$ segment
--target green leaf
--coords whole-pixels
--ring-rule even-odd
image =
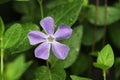
[[[74,76],[76,75],[72,75],[70,76],[72,80],[93,80],[91,79],[82,77]]]
[[[112,7],[107,7],[107,17],[106,24],[108,25],[113,23],[119,20],[120,20],[120,15],[119,17],[120,13],[119,9]],[[101,26],[105,24],[105,7],[100,6],[99,8],[98,6],[98,16],[97,25],[100,25]],[[93,24],[95,24],[96,8],[96,7],[92,5],[89,10],[87,14],[87,19]]]
[[[45,80],[65,80],[66,75],[64,69],[59,67],[60,66],[55,66],[51,69],[49,69],[49,68],[45,66],[42,66],[40,67],[36,70],[35,75],[36,79],[34,80],[42,80],[40,79]]]
[[[110,45],[108,43],[98,54],[97,62],[93,64],[95,65],[94,66],[103,70],[106,70],[113,66],[114,62],[114,56],[113,51]]]
[[[62,42],[65,42],[63,43],[69,46],[70,48],[70,50],[67,57],[64,61],[64,67],[66,68],[70,66],[74,63],[78,56],[80,48],[81,42],[83,31],[83,27],[82,26],[78,26],[74,28],[73,31],[72,36],[68,39]]]
[[[22,28],[20,24],[16,23],[17,24],[14,24],[11,26],[10,27],[5,33],[4,38],[4,48],[9,48],[14,46],[18,41],[20,37],[22,32]]]
[[[25,60],[25,56],[24,55],[20,55],[19,57],[14,60],[15,61],[8,63],[10,64],[7,64],[5,71],[4,75],[5,73],[5,80],[19,80],[19,79],[21,76],[32,63],[31,61],[26,63]]]
[[[14,10],[17,12],[22,14],[23,16],[21,18],[21,22],[31,22],[35,20],[36,20],[36,16],[38,20],[39,18],[40,20],[40,15],[39,8],[36,7],[39,7],[35,5],[36,1],[35,0],[31,0],[27,1],[29,0],[23,0],[25,1],[21,0],[23,1],[18,0],[20,1],[15,1],[13,7],[14,5]],[[38,15],[39,13],[39,17]]]
[[[108,30],[109,36],[112,42],[116,47],[120,49],[120,34],[119,36],[120,32],[120,22],[117,23],[113,24],[108,28]]]
[[[30,23],[26,23],[22,25],[23,31],[22,30],[22,35],[19,40],[17,44],[15,44],[17,45],[13,47],[9,50],[13,53],[19,53],[27,50],[31,48],[32,47],[29,42],[28,39],[28,33],[33,30],[39,30],[39,27],[37,25]]]
[[[0,18],[0,38],[3,36],[4,30],[4,24],[1,17]],[[2,39],[0,39],[0,40],[1,40]]]
[[[94,31],[94,27],[93,29],[92,25],[88,24],[86,25],[84,25],[83,36],[82,40],[82,44],[89,46],[93,44]],[[103,30],[104,31],[102,28],[98,28],[96,32],[96,37],[95,42],[99,42],[102,38],[104,34]]]
[[[92,61],[90,56],[89,56],[84,53],[80,53],[82,54],[78,55],[78,57],[76,61],[74,63],[70,68],[71,73],[75,75],[85,74],[85,71],[86,73],[89,69],[89,67],[90,67],[92,62],[90,61]]]
[[[23,2],[25,1],[18,2],[20,1],[16,2],[18,1],[14,2],[14,8],[17,12],[27,15],[28,13],[28,15],[32,13],[30,13],[33,9],[34,4],[32,3],[31,5],[32,0],[31,1],[27,2],[29,1]]]
[[[54,7],[52,9],[48,9],[46,13],[48,13],[45,15],[50,16],[52,16],[54,19],[57,27],[59,26],[57,25],[61,25],[59,24],[64,23],[70,26],[72,26],[74,24],[78,17],[80,13],[82,7],[83,1],[84,0],[75,0],[72,2],[67,2]]]

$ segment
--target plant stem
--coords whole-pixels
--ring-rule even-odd
[[[52,80],[51,72],[49,64],[49,63],[46,59],[46,64],[48,68],[49,78],[51,80]]]
[[[103,74],[104,80],[106,80],[106,72],[107,71],[103,70]]]
[[[4,80],[4,75],[3,77],[4,69],[4,55],[3,42],[3,38],[1,36],[1,50],[0,48],[1,56],[1,72],[2,80]]]
[[[104,45],[106,40],[106,36],[107,24],[106,26],[107,20],[107,0],[105,0],[105,4],[104,7],[105,5],[104,17],[104,26],[103,30],[104,28],[104,33],[103,42],[102,43],[104,47]]]
[[[94,29],[93,36],[93,40],[92,49],[92,53],[95,49],[96,45],[95,41],[96,43],[96,37],[97,29],[98,17],[98,12],[99,4],[99,0],[96,0],[96,8],[95,21]]]
[[[42,0],[38,0],[38,2],[40,6],[41,17],[44,18],[44,15],[42,3],[43,1]]]

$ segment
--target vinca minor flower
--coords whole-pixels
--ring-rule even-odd
[[[49,58],[50,52],[50,48],[51,46],[54,53],[55,56],[60,59],[65,59],[70,49],[69,47],[65,45],[58,42],[56,41],[59,40],[67,39],[71,36],[72,32],[72,29],[69,27],[63,24],[61,24],[56,32],[54,34],[54,25],[55,27],[54,21],[52,17],[47,17],[43,19],[40,21],[40,23],[41,27],[45,30],[46,34],[43,33],[39,31],[32,31],[28,33],[28,38],[30,42],[31,45],[36,45],[34,44],[42,43],[35,49],[34,54],[35,52],[35,57],[40,58],[45,60]]]

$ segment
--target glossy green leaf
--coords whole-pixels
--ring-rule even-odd
[[[35,80],[42,80],[40,79],[47,80],[65,80],[66,75],[64,69],[62,68],[59,67],[61,66],[57,66],[51,69],[49,69],[49,68],[45,66],[42,66],[38,68],[35,73],[35,78],[36,76]]]
[[[80,48],[81,42],[83,31],[83,27],[82,26],[78,26],[74,28],[73,31],[72,36],[68,39],[62,42],[65,42],[63,43],[69,46],[70,47],[70,51],[69,51],[68,55],[64,61],[64,67],[66,68],[70,66],[74,63],[78,56]]]
[[[87,25],[84,25],[83,33],[82,44],[89,46],[93,44],[93,40],[94,32],[94,27],[90,26],[92,25],[85,24]],[[99,42],[102,38],[104,34],[103,29],[102,28],[98,28],[96,32],[96,37],[95,42]]]
[[[14,60],[14,61],[9,63],[9,64],[6,65],[6,69],[4,75],[5,73],[5,80],[19,80],[19,79],[21,76],[31,64],[32,62],[31,61],[26,63],[25,60],[25,56],[24,55],[20,55],[19,57]]]
[[[68,3],[68,0],[50,0],[50,1],[45,3],[45,6],[43,5],[45,7],[48,9],[52,9],[56,7],[57,6]]]
[[[108,43],[98,54],[97,62],[93,64],[95,65],[94,66],[103,70],[106,70],[113,66],[114,62],[114,56],[113,51],[110,45]]]
[[[108,25],[113,23],[119,20],[120,20],[120,15],[119,17],[120,13],[119,9],[112,7],[107,7],[107,17],[106,24]],[[104,25],[105,23],[105,8],[101,6],[98,8],[98,16],[97,25]],[[96,8],[95,6],[91,6],[87,14],[87,19],[93,24],[95,24]]]
[[[46,14],[47,13],[46,15],[48,16],[52,16],[54,19],[57,27],[59,26],[57,25],[61,25],[59,24],[64,23],[70,26],[72,26],[74,24],[78,17],[80,13],[81,7],[82,9],[83,0],[74,0],[73,2],[69,2],[61,4],[52,8],[52,9],[47,10]]]
[[[70,76],[72,80],[93,80],[89,78],[80,77],[73,75]]]
[[[117,23],[116,23],[112,25],[108,28],[108,31],[110,39],[115,46],[120,49],[120,22],[119,22]]]
[[[0,38],[3,36],[4,31],[4,27],[5,27],[1,17],[0,18]],[[0,40],[1,40],[2,39],[0,39]]]
[[[13,53],[17,53],[22,52],[31,48],[32,47],[29,42],[28,39],[28,33],[33,30],[39,30],[39,27],[36,25],[31,23],[27,23],[22,25],[23,30],[22,31],[22,35],[19,40],[19,42],[15,45],[17,46],[12,47],[10,51]]]
[[[12,24],[14,25],[10,26],[10,28],[7,28],[9,29],[5,32],[4,39],[4,48],[9,48],[14,46],[18,41],[20,37],[22,32],[22,28],[20,24],[16,23],[17,24]]]

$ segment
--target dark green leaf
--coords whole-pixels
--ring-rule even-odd
[[[89,78],[80,77],[73,75],[70,76],[72,80],[93,80]]]
[[[19,79],[21,76],[25,71],[31,64],[32,62],[31,61],[26,63],[25,61],[25,57],[26,56],[22,55],[17,58],[12,62],[8,64],[7,64],[5,72],[5,80],[19,80]]]
[[[4,48],[9,48],[14,46],[18,41],[20,37],[22,32],[22,28],[20,24],[16,23],[17,24],[14,24],[11,26],[10,27],[5,33],[4,38]]]
[[[55,68],[49,69],[49,68],[45,66],[42,66],[40,67],[36,70],[35,75],[36,79],[34,80],[42,80],[40,79],[45,80],[65,80],[66,75],[64,69],[59,67],[59,66],[54,67],[56,66],[53,67]]]
[[[35,30],[39,30],[39,27],[36,25],[31,23],[27,23],[22,25],[23,28],[22,35],[19,40],[19,41],[16,45],[16,46],[11,48],[11,52],[13,53],[17,53],[30,49],[32,47],[29,42],[28,40],[28,36],[27,36],[30,31]]]
[[[50,16],[52,16],[54,19],[57,26],[58,28],[58,25],[61,25],[59,24],[64,23],[70,26],[72,26],[75,22],[76,21],[78,16],[79,16],[81,8],[82,8],[83,0],[74,0],[76,1],[64,3],[54,7],[55,8],[53,8],[46,12],[47,14],[45,15]]]
[[[71,70],[72,74],[76,75],[85,74],[85,71],[86,73],[91,65],[91,61],[92,61],[90,56],[86,55],[85,53],[81,53],[80,56],[79,54],[77,59],[71,67],[70,68],[70,72]]]
[[[94,30],[94,28],[90,25],[85,25],[84,28],[83,33],[82,44],[89,46],[93,44]],[[96,37],[95,42],[97,42],[101,40],[104,34],[103,29],[102,28],[98,28],[96,32]]]
[[[37,19],[40,19],[40,11],[38,14],[39,8],[34,7],[37,6],[35,4],[35,0],[25,1],[26,0],[22,1],[18,0],[20,1],[15,1],[14,3],[14,7],[15,11],[17,11],[19,13],[23,14],[22,18],[21,16],[21,21],[24,22],[31,22],[35,20],[36,18],[34,17],[37,17]],[[38,15],[39,13],[39,17]],[[36,11],[36,9],[37,9],[37,10]]]
[[[120,22],[116,23],[112,25],[108,28],[109,35],[111,40],[116,47],[120,49],[120,34],[119,36],[120,32]]]
[[[81,42],[83,31],[83,27],[82,26],[78,26],[73,29],[73,33],[71,37],[70,38],[70,39],[65,40],[64,43],[70,47],[70,52],[69,52],[67,57],[64,61],[64,67],[66,68],[70,66],[74,63],[78,56],[80,48]]]
[[[113,66],[114,62],[114,56],[113,51],[110,45],[108,43],[98,54],[97,62],[93,64],[95,65],[94,66],[103,70],[106,70]]]
[[[108,25],[117,21],[120,20],[120,15],[119,17],[120,13],[119,9],[112,7],[107,7],[107,15],[106,20],[107,18],[106,23]],[[98,16],[97,25],[104,25],[105,23],[105,8],[103,7],[99,7],[98,10]],[[96,8],[95,6],[91,6],[87,15],[87,19],[93,24],[95,24]]]

